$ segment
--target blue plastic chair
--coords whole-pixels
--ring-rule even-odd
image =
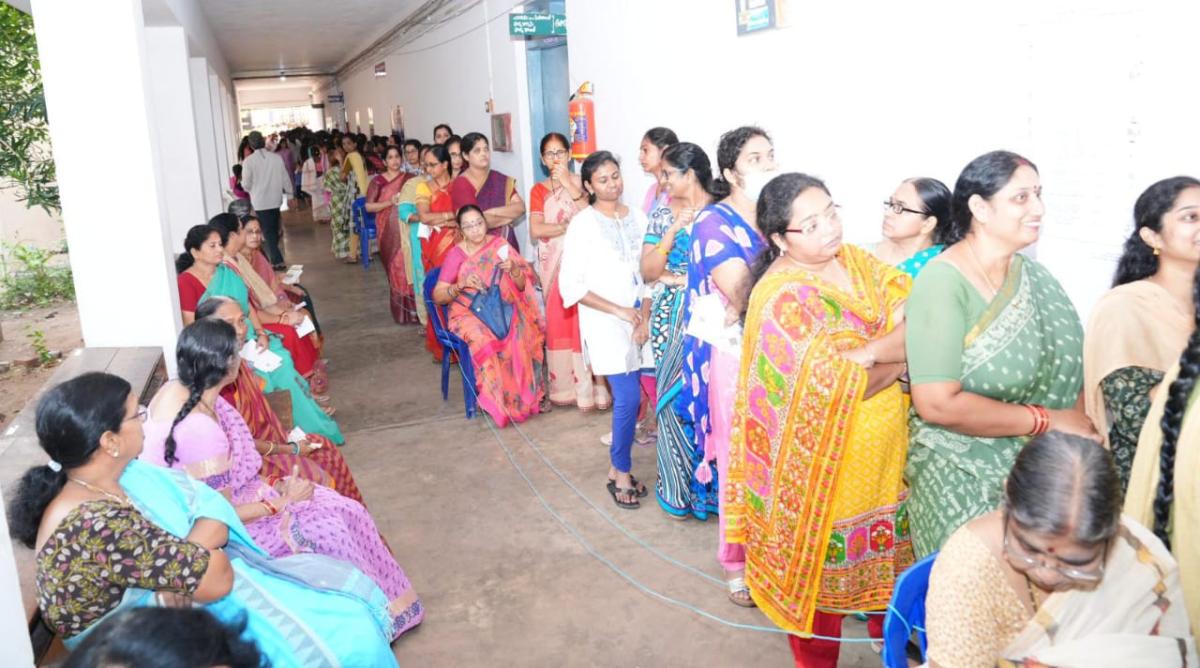
[[[888,606],[883,625],[883,636],[882,663],[885,668],[908,668],[907,649],[912,634],[916,634],[922,657],[926,661],[927,643],[925,625],[926,617],[925,602],[932,566],[938,554],[934,553],[922,559],[901,574],[895,583],[893,596]]]
[[[449,375],[452,355],[457,357],[462,376],[466,418],[471,420],[476,414],[476,382],[470,352],[466,342],[446,329],[444,324],[448,322],[447,310],[445,306],[435,304],[433,300],[433,291],[438,281],[441,268],[435,268],[427,273],[423,287],[423,298],[437,341],[442,347],[441,378],[441,391],[444,401],[448,400]]]
[[[359,236],[360,244],[360,261],[365,270],[369,269],[370,259],[370,242],[377,238],[377,230],[375,218],[375,214],[367,212],[365,205],[365,197],[357,197],[352,205],[352,223],[354,231]]]

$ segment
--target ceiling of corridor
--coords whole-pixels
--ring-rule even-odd
[[[201,0],[199,4],[234,76],[270,72],[303,70],[313,72],[332,72],[341,64],[364,49],[421,5],[425,0]]]

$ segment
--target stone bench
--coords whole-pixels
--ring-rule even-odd
[[[161,349],[156,347],[137,347],[132,348],[81,348],[67,355],[48,381],[27,403],[0,436],[0,488],[3,492],[5,508],[15,491],[16,483],[29,467],[46,463],[47,457],[38,444],[35,426],[35,412],[38,400],[47,389],[87,372],[104,371],[128,380],[145,405],[167,378]],[[35,657],[40,663],[53,641],[53,633],[42,623],[37,606],[35,593],[33,552],[10,538],[12,544],[24,608]]]

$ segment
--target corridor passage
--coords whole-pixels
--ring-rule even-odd
[[[449,402],[440,401],[438,369],[425,351],[417,327],[395,325],[388,312],[386,278],[377,262],[368,271],[338,263],[329,252],[329,227],[311,224],[308,211],[285,212],[288,262],[304,264],[302,282],[312,291],[327,338],[332,393],[347,440],[344,454],[381,529],[427,607],[426,621],[393,645],[402,666],[685,666],[786,666],[792,663],[785,636],[732,628],[642,592],[595,557],[552,516],[529,485],[602,557],[647,588],[734,623],[772,627],[760,613],[729,604],[715,555],[716,520],[670,522],[650,499],[640,511],[615,514],[602,482],[609,457],[599,439],[608,429],[609,413],[586,415],[562,407],[519,426],[492,432],[484,416],[465,420],[459,378],[452,376]],[[877,666],[879,658],[862,642],[844,647],[841,666]],[[653,486],[654,448],[634,447],[634,468]],[[560,478],[521,437],[524,432],[565,479]],[[864,636],[864,624],[847,621],[847,636]]]

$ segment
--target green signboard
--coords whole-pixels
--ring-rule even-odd
[[[530,13],[512,13],[509,18],[510,36],[519,37],[546,37],[562,35],[566,35],[566,26],[565,15],[546,12],[532,12]]]

